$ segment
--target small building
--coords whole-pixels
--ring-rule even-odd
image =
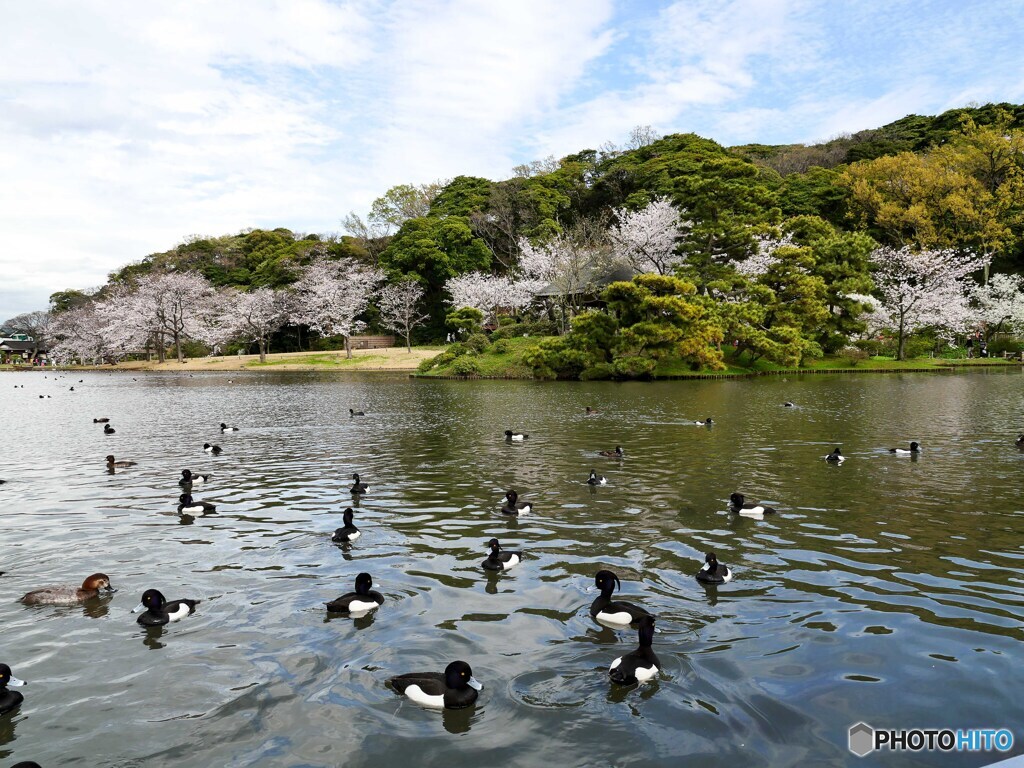
[[[32,364],[46,359],[47,350],[41,348],[34,338],[24,333],[15,333],[0,328],[0,362],[7,364],[15,363]]]

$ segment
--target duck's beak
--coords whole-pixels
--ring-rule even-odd
[[[478,691],[482,691],[483,685],[473,677],[471,676],[467,684],[472,688]]]
[[[116,592],[118,590],[109,585],[105,586],[102,590],[108,594],[112,594]]]
[[[24,681],[19,679],[11,676],[6,684],[9,686],[18,687],[23,686],[28,684]]]
[[[135,614],[143,611],[147,610],[147,608],[144,604],[140,603],[139,605],[132,609],[131,613]]]

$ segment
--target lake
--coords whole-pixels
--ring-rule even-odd
[[[5,507],[0,581],[0,660],[28,683],[22,708],[0,719],[0,764],[34,759],[44,766],[354,766],[443,765],[675,766],[689,760],[736,766],[848,765],[847,729],[862,719],[875,727],[1008,727],[1018,739],[1010,754],[875,753],[858,765],[984,765],[1023,751],[1024,529],[1024,455],[1014,445],[1022,419],[1022,373],[771,376],[757,380],[642,383],[461,382],[317,373],[132,374],[95,372],[0,373],[5,415],[0,497]],[[656,682],[627,688],[609,684],[608,664],[637,645],[636,631],[605,628],[590,619],[594,573],[604,567],[619,574],[623,596],[658,614],[654,648],[664,666]],[[468,661],[484,687],[474,708],[438,713],[401,699],[384,685],[392,674],[442,668],[455,658]],[[73,608],[25,607],[16,601],[32,587],[79,582],[95,570],[108,573],[118,593]],[[141,629],[130,611],[150,587],[202,601],[195,615],[161,629]],[[377,612],[356,620],[326,613],[322,603],[350,591],[358,572],[367,571],[387,600]],[[218,504],[216,515],[181,517],[176,511],[180,470],[214,475],[192,495]],[[370,486],[354,510],[363,537],[350,547],[332,544],[354,471]],[[480,569],[491,536],[527,556],[515,571],[494,575]],[[705,589],[692,578],[710,549],[736,573],[733,583]],[[728,514],[727,497],[737,490],[780,511],[760,521]],[[498,513],[508,487],[536,506],[532,515],[514,520]],[[103,456],[111,454],[140,464],[108,475]],[[919,458],[887,453],[912,439],[923,445]],[[821,458],[838,445],[849,459],[837,468]],[[584,484],[591,467],[610,479],[604,488]],[[505,443],[505,428],[530,433],[524,443]],[[595,455],[617,444],[626,450],[622,461]],[[117,434],[105,436],[95,417],[110,417]],[[220,457],[203,453],[204,441],[223,446]],[[239,425],[237,434],[219,434],[221,421]]]

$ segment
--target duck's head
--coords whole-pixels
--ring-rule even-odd
[[[913,440],[910,444],[910,450],[913,452],[919,452],[920,450],[920,446],[918,442],[914,441]]]
[[[227,428],[227,424],[223,422],[221,424],[220,422],[220,427],[222,430]]]
[[[703,423],[709,425],[714,424],[714,420],[710,417],[707,417],[704,421]]]
[[[617,588],[621,589],[621,584],[616,574],[608,570],[600,570],[595,575],[595,585],[601,590],[602,594],[609,595]]]
[[[508,429],[509,430],[505,430],[504,435],[508,438],[512,438],[513,434],[512,430]]]
[[[506,494],[506,498],[511,504],[515,504],[516,501],[518,497],[517,491],[510,489]]]
[[[730,502],[733,506],[738,507],[742,507],[745,501],[744,495],[739,493],[732,493],[730,497]]]
[[[367,595],[372,587],[372,579],[369,573],[363,572],[358,574],[355,580],[355,590],[358,595]]]
[[[588,413],[589,414],[594,412],[594,409],[590,406],[586,406],[586,413]]]
[[[500,546],[499,541],[495,538],[493,538],[488,541],[486,546],[490,549],[492,555],[496,555],[500,550]]]
[[[345,526],[352,525],[353,521],[354,514],[352,508],[348,506],[343,512],[343,522]]]
[[[191,505],[193,502],[192,496],[188,493],[184,493],[179,496],[179,503],[186,506]]]
[[[358,473],[353,473],[352,478],[354,481],[358,483],[360,481],[360,477]]]
[[[451,689],[460,689],[468,686],[478,691],[482,690],[483,685],[475,679],[472,674],[472,670],[469,664],[463,661],[454,661],[447,666],[444,673],[446,686]]]
[[[166,599],[161,592],[155,589],[148,589],[143,594],[141,600],[141,604],[131,611],[135,613],[146,610],[152,613],[160,613],[166,603]]]
[[[208,450],[212,448],[213,447],[212,445],[208,443],[204,443],[204,447],[203,445],[204,450]]]
[[[111,464],[115,463],[115,459],[114,455],[107,455],[106,458],[106,463]]]
[[[94,573],[86,578],[83,582],[82,589],[88,591],[95,590],[113,594],[116,590],[111,586],[109,577],[105,574],[101,573]]]
[[[718,567],[718,561],[716,556],[714,552],[708,552],[706,555],[705,561],[711,571]]]
[[[5,664],[0,664],[0,689],[10,686],[16,687],[26,685],[25,681],[20,680],[14,677],[10,667]]]
[[[597,475],[595,469],[591,469],[590,472],[590,478],[592,479],[596,479]]]
[[[192,472],[188,469],[183,469],[181,472],[183,480],[186,481],[191,482],[192,478]]]
[[[637,620],[639,643],[641,647],[646,646],[651,646],[653,642],[653,638],[655,631],[655,617],[650,615],[644,615]]]
[[[623,450],[620,446],[616,445],[614,451],[615,453],[621,455],[625,452]]]

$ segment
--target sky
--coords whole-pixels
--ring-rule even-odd
[[[350,210],[364,215],[374,199],[396,184],[428,182],[463,174],[506,179],[517,164],[625,141],[632,127],[649,124],[659,135],[692,131],[725,144],[810,142],[881,125],[911,113],[932,114],[973,103],[1024,102],[1024,4],[1016,0],[255,0],[177,0],[171,3],[141,3],[136,0],[0,0],[0,319],[46,307],[54,290],[98,288],[111,271],[197,235],[216,236],[259,227],[286,227],[297,232],[341,232],[341,220]]]

